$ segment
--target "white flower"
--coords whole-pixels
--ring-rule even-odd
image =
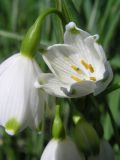
[[[88,158],[88,160],[115,160],[114,153],[112,148],[109,143],[105,140],[101,140],[100,147],[100,151],[99,155]]]
[[[36,79],[41,73],[41,71],[39,67],[34,59],[31,59],[20,54],[15,54],[9,58],[0,65],[0,125],[3,126],[8,134],[12,135],[19,131],[23,130],[24,128],[28,126],[32,128],[37,128],[39,125],[43,115],[45,99],[45,94],[44,92],[40,90],[40,91],[34,87],[34,83]]]
[[[108,61],[107,60],[104,52],[103,49],[96,41],[98,39],[98,35],[91,36],[90,34],[76,27],[75,23],[71,22],[66,26],[66,31],[64,35],[64,44],[56,44],[52,46],[48,47],[48,49],[43,53],[43,57],[46,63],[50,69],[53,73],[54,74],[44,74],[40,76],[39,83],[38,87],[44,88],[49,94],[55,95],[59,97],[81,97],[89,94],[92,93],[96,95],[103,91],[108,85],[111,81],[113,77],[113,75],[111,67]]]
[[[50,141],[43,152],[42,157],[41,155],[41,160],[85,160],[82,154],[79,153],[74,143],[68,138],[67,138],[63,140],[53,139]]]

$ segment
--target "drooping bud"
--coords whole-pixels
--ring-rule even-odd
[[[80,117],[80,118],[76,124],[75,128],[73,130],[73,134],[77,147],[78,145],[79,150],[83,152],[86,156],[91,155],[93,155],[99,153],[99,138],[95,130],[90,123],[87,122],[84,118]]]

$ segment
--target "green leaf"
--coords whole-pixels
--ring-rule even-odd
[[[81,9],[83,4],[83,0],[72,0],[73,3],[77,11],[80,12]],[[88,1],[89,1],[90,0],[88,0]]]
[[[60,18],[59,20],[57,16],[55,16],[52,18],[53,24],[53,29],[55,33],[55,37],[57,41],[57,43],[62,43],[64,41],[63,36],[64,33],[63,32],[64,29],[60,20]],[[62,4],[61,0],[53,0],[52,3],[53,3],[53,7],[54,7],[60,11],[62,11]]]
[[[96,20],[98,11],[99,3],[101,1],[97,0],[94,2],[94,5],[92,9],[92,12],[89,19],[88,26],[88,30],[94,33],[96,29]]]
[[[110,0],[108,1],[107,2],[107,6],[106,4],[104,14],[103,18],[101,18],[100,29],[100,33],[101,35],[104,28],[105,24],[107,20],[112,7],[112,5],[114,1],[115,0]]]
[[[80,23],[80,18],[79,14],[76,9],[72,1],[73,0],[63,0],[62,2],[62,6],[63,14],[66,18],[67,23],[68,22],[72,21],[75,22],[79,27]]]
[[[85,0],[87,1],[84,1],[83,5],[85,17],[86,17],[87,22],[89,22],[90,17],[92,10],[92,2],[89,0]]]

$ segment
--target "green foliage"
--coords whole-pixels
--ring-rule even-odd
[[[112,65],[114,72],[114,82],[120,82],[120,27],[120,0],[106,0],[108,1],[100,0],[45,0],[0,0],[0,62],[1,62],[11,55],[15,53],[20,51],[21,40],[29,28],[41,12],[50,7],[55,7],[64,14],[67,22],[72,21],[76,22],[77,25],[84,30],[88,30],[92,34],[100,33],[100,42],[104,47],[107,55]],[[98,134],[102,135],[102,128],[97,125],[102,123],[104,130],[104,137],[108,139],[115,151],[116,155],[116,160],[120,160],[120,153],[116,139],[114,130],[111,125],[111,121],[110,117],[107,112],[106,103],[108,103],[112,112],[114,118],[118,129],[120,132],[120,91],[118,90],[106,96],[98,96],[97,99],[92,97],[87,96],[86,98],[79,99],[79,102],[77,99],[73,101],[76,107],[76,110],[80,111],[90,123],[92,123]],[[38,160],[42,152],[43,148],[49,140],[51,135],[51,123],[53,118],[46,116],[44,127],[44,134],[38,134],[28,129],[20,133],[13,137],[8,136],[3,129],[0,129],[0,160],[6,159],[7,160],[17,160],[21,159],[28,160]],[[41,44],[49,45],[58,42],[63,43],[63,30],[61,21],[55,16],[50,16],[47,17],[42,26]],[[64,100],[58,100],[62,107],[62,113],[64,121],[66,128],[69,128],[71,119],[69,119],[69,114],[72,114],[69,105],[68,101]],[[40,65],[40,66],[45,72],[49,70],[48,69],[43,61],[39,53],[36,55],[36,59]],[[67,129],[68,134],[70,129]]]

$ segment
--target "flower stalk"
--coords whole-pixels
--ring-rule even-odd
[[[63,16],[61,12],[56,9],[52,8],[51,8],[47,10],[46,10],[39,16],[35,22],[30,28],[26,34],[22,42],[21,49],[21,53],[26,56],[31,57],[33,57],[35,55],[38,45],[39,45],[41,36],[40,37],[42,27],[43,19],[44,21],[45,17],[52,13],[56,14],[57,15],[58,15],[61,20],[63,24],[64,25],[65,25],[65,21]]]
[[[56,111],[54,120],[52,128],[52,132],[53,138],[58,139],[64,139],[66,135],[65,136],[65,131],[62,120],[61,121],[60,112],[60,107],[58,104],[56,107]]]

